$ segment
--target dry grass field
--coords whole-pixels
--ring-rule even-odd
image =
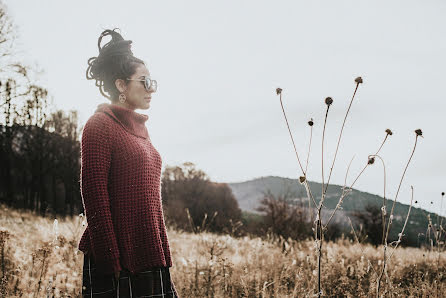
[[[174,282],[182,297],[313,297],[317,291],[317,260],[314,241],[288,243],[280,239],[236,238],[206,233],[192,234],[169,230],[169,238],[172,250],[174,265],[171,270]],[[83,255],[76,247],[84,229],[82,217],[70,218],[58,218],[56,225],[54,219],[38,217],[29,212],[20,212],[2,207],[0,213],[0,238],[2,282],[0,288],[0,297],[80,297]],[[365,297],[375,295],[376,276],[383,249],[351,242],[346,239],[325,245],[322,270],[323,296]],[[443,252],[439,259],[439,253],[413,248],[398,248],[389,264],[388,270],[381,293],[388,297],[442,297],[446,290],[446,257]]]

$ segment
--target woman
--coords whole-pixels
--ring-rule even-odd
[[[161,198],[161,157],[151,143],[145,123],[148,119],[147,115],[136,113],[134,109],[149,109],[152,94],[157,90],[157,82],[150,79],[150,74],[143,61],[133,56],[130,46],[132,42],[124,39],[114,30],[104,30],[98,40],[99,56],[88,59],[87,79],[95,80],[101,94],[110,99],[111,103],[100,104],[83,128],[81,150],[81,193],[88,224],[79,244],[79,248],[84,254],[82,297],[178,297],[169,272],[172,263],[163,214]],[[104,36],[111,36],[111,41],[101,47],[101,42]]]

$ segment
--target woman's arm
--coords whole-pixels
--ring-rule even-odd
[[[99,271],[108,274],[120,271],[119,251],[113,225],[110,208],[110,204],[108,190],[108,176],[111,162],[112,148],[112,142],[109,130],[103,117],[108,117],[99,113],[93,115],[87,122],[84,127],[82,135],[81,148],[81,194],[88,225],[92,253]]]

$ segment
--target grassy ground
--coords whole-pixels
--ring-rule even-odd
[[[309,241],[288,243],[280,239],[238,238],[214,235],[209,233],[191,234],[168,230],[173,258],[172,277],[177,289],[183,297],[312,297],[317,291],[315,242]],[[82,282],[82,270],[83,254],[76,249],[84,228],[82,224],[83,218],[58,218],[57,230],[54,226],[54,219],[38,217],[28,212],[20,212],[2,207],[0,211],[1,276],[0,297],[47,297],[47,293],[52,297],[80,297]],[[324,244],[323,275],[323,296],[342,296],[355,297],[375,295],[376,275],[382,259],[382,248],[352,243],[348,239]],[[388,296],[441,297],[446,290],[446,255],[437,253],[414,248],[398,248],[389,265],[382,292]]]

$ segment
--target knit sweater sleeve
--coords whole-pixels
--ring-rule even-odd
[[[106,274],[110,274],[121,270],[119,255],[119,250],[112,220],[108,190],[108,178],[111,161],[112,151],[112,142],[110,132],[101,115],[95,114],[86,122],[83,130],[81,144],[81,190],[82,200],[87,219],[90,239],[90,245],[98,270]]]

